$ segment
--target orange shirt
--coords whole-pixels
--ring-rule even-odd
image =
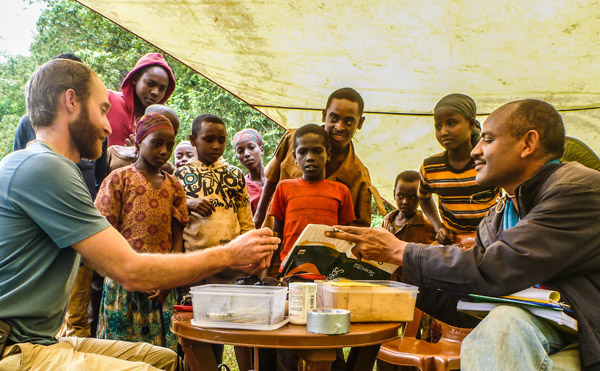
[[[369,172],[357,156],[351,143],[349,151],[345,159],[338,170],[328,176],[328,180],[337,182],[345,185],[350,192],[356,219],[351,225],[366,227],[370,227],[371,221],[371,194],[374,197],[381,215],[385,215],[385,209],[381,198],[377,190],[371,183]],[[282,138],[273,157],[265,169],[265,175],[268,180],[272,182],[278,182],[285,179],[293,179],[301,177],[303,175],[301,171],[298,167],[293,156],[293,137],[296,129],[286,131]]]
[[[310,182],[300,178],[296,179],[282,180],[278,185],[273,197],[269,214],[284,222],[283,239],[283,247],[280,256],[283,261],[307,224],[322,224],[331,225],[348,224],[356,219],[354,213],[351,196],[347,187],[340,183],[327,180]]]

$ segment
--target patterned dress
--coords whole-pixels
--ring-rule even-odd
[[[170,253],[172,249],[171,228],[171,220],[175,219],[185,226],[189,222],[185,194],[180,183],[167,173],[163,172],[165,178],[159,188],[154,188],[133,164],[113,171],[102,184],[95,202],[96,207],[125,238],[136,252],[143,253]],[[176,350],[177,339],[169,328],[175,302],[174,289],[161,304],[148,299],[148,295],[140,292],[129,292],[107,276],[103,289],[98,328],[98,338],[141,342],[146,342]]]

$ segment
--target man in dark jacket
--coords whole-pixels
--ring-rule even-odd
[[[570,369],[599,370],[600,364],[600,231],[600,173],[576,163],[559,163],[564,147],[564,125],[558,112],[550,104],[536,100],[525,100],[510,103],[494,111],[484,123],[481,140],[472,152],[476,165],[478,184],[501,186],[507,195],[491,210],[478,227],[476,246],[466,251],[451,247],[434,247],[400,241],[386,231],[339,227],[347,233],[331,233],[336,237],[356,242],[355,254],[363,258],[396,263],[403,266],[403,282],[420,286],[421,294],[417,306],[443,320],[452,321],[452,307],[441,308],[440,303],[451,303],[447,291],[495,296],[506,295],[540,283],[547,289],[557,290],[574,311],[579,330],[577,336],[571,337],[521,308],[500,306],[493,310],[464,341],[461,352],[461,370],[533,370],[557,368]]]

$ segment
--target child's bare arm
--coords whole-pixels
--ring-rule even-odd
[[[281,241],[282,242],[280,242],[277,250],[273,253],[271,257],[269,257],[268,263],[270,268],[272,264],[271,260],[276,259],[276,257],[281,253],[283,246],[283,242],[284,244],[283,238],[284,220],[279,220],[281,219],[274,218],[274,223],[273,228],[274,236],[280,237]]]
[[[419,204],[425,215],[429,220],[434,228],[436,232],[436,239],[439,243],[444,244],[448,244],[452,242],[454,238],[451,232],[446,229],[443,224],[438,213],[436,205],[434,201],[431,197],[427,199],[419,198]]]
[[[210,216],[215,210],[215,206],[207,199],[203,198],[187,198],[187,206],[189,211],[193,211],[199,214],[204,217]]]
[[[182,224],[178,220],[173,218],[171,223],[172,235],[172,252],[177,253],[183,253],[183,232],[184,228]]]
[[[274,235],[279,237],[281,240],[283,236],[284,223],[284,220],[281,220],[277,218],[274,218],[274,224],[273,229]],[[283,243],[283,239],[280,244],[281,246]]]
[[[260,228],[264,221],[269,204],[277,187],[278,182],[272,182],[266,178],[262,193],[253,218],[255,228]]]

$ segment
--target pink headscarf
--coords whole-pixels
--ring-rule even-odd
[[[153,113],[142,116],[137,123],[136,144],[139,145],[144,138],[153,132],[159,130],[168,130],[174,132],[172,125],[169,119],[162,115],[157,113]]]
[[[252,128],[248,128],[242,130],[235,134],[232,141],[233,143],[234,149],[238,143],[243,140],[249,139],[255,142],[260,146],[263,146],[263,142],[262,137],[258,131]]]

